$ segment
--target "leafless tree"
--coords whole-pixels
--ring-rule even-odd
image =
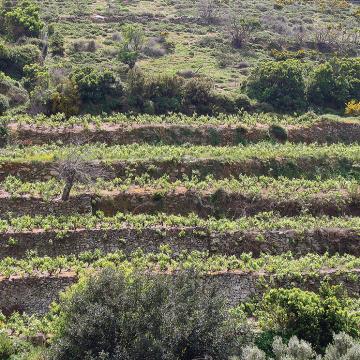
[[[88,184],[94,182],[100,178],[106,178],[108,174],[107,175],[106,171],[92,162],[86,160],[83,155],[80,151],[74,150],[65,158],[56,163],[56,171],[58,175],[59,179],[63,180],[65,183],[60,199],[63,201],[67,201],[69,199],[71,190],[76,182],[84,184]]]
[[[360,43],[360,31],[358,30],[353,31],[348,29],[344,26],[340,24],[336,24],[334,25],[330,25],[326,27],[322,27],[315,30],[314,40],[318,48],[323,49],[329,51],[337,51],[342,54],[345,54],[358,47]]]
[[[260,24],[258,20],[250,18],[244,18],[240,15],[233,11],[229,13],[228,20],[228,31],[232,45],[236,48],[240,48],[246,45],[250,41],[253,34],[256,30],[260,28]]]
[[[199,16],[203,19],[208,23],[213,23],[217,18],[219,14],[220,8],[220,1],[218,0],[199,0],[197,4],[198,12]]]

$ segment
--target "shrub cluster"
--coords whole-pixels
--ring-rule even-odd
[[[51,349],[49,358],[54,360],[71,359],[170,359],[184,360],[200,358],[226,359],[240,348],[240,331],[244,330],[239,321],[226,310],[224,302],[215,287],[208,284],[192,271],[186,272],[173,277],[135,274],[128,276],[113,270],[107,270],[91,279],[85,286],[81,285],[61,303],[63,310],[60,317],[55,341]]]
[[[20,83],[14,80],[6,75],[0,71],[0,97],[1,95],[0,102],[0,114],[4,113],[10,106],[15,106],[24,104],[28,99],[28,95],[25,89],[21,85]]]
[[[135,273],[126,276],[122,271],[104,270],[103,272],[72,288],[64,298],[60,306],[61,310],[55,327],[57,331],[54,343],[50,350],[50,360],[72,359],[127,359],[150,358],[176,360],[202,358],[227,359],[234,354],[245,360],[287,359],[300,360],[320,360],[323,353],[326,360],[346,360],[355,359],[354,355],[359,353],[360,345],[348,335],[359,338],[359,313],[350,309],[355,300],[350,300],[340,287],[323,284],[319,294],[298,289],[272,289],[265,294],[254,315],[258,316],[263,331],[258,339],[259,348],[249,345],[254,335],[248,323],[242,305],[229,311],[214,282],[208,282],[191,270],[179,272],[176,276],[160,275],[147,275]]]
[[[292,59],[277,62],[275,61],[269,61],[261,63],[252,73],[248,80],[247,89],[249,96],[254,98],[259,101],[271,104],[276,110],[283,111],[292,111],[303,110],[308,106],[343,110],[347,102],[360,99],[360,59],[344,59],[333,59],[317,66],[312,71],[308,71],[305,65],[298,60]]]
[[[11,46],[4,43],[0,42],[0,70],[8,75],[18,79],[24,75],[23,70],[24,66],[34,64],[32,63],[37,63],[40,57],[40,53],[39,48],[35,45],[31,44],[27,44],[19,46]]]
[[[267,356],[263,351],[256,347],[249,346],[244,348],[242,354],[242,360],[272,360],[270,359],[279,360],[354,360],[360,358],[360,344],[344,332],[334,335],[333,342],[327,346],[324,356],[317,354],[312,348],[311,344],[307,343],[306,341],[300,340],[295,336],[290,338],[287,344],[279,337],[275,338],[272,344],[272,356]]]
[[[358,316],[353,316],[351,308],[348,304],[348,298],[341,287],[337,286],[333,286],[323,285],[320,289],[319,293],[297,289],[273,289],[265,294],[260,305],[260,309],[258,313],[260,323],[264,331],[259,340],[260,346],[267,351],[267,342],[275,335],[279,335],[283,338],[288,339],[294,335],[312,344],[315,349],[321,353],[331,341],[334,333],[338,333],[342,331],[356,337],[360,337],[360,320]]]
[[[0,358],[45,360],[78,359],[130,359],[189,360],[199,359],[238,360],[354,360],[360,357],[358,300],[348,297],[340,287],[323,284],[319,293],[301,290],[297,288],[268,290],[260,301],[241,305],[231,308],[224,298],[215,277],[204,276],[189,265],[182,269],[171,273],[139,272],[143,265],[141,254],[134,254],[133,262],[137,264],[139,270],[131,269],[128,263],[115,269],[107,263],[102,271],[88,274],[62,294],[60,302],[54,305],[46,316],[41,318],[14,313],[8,319],[0,313]],[[157,261],[171,261],[164,252]],[[246,316],[248,310],[251,321]]]
[[[14,38],[17,39],[23,36],[38,37],[42,28],[43,28],[44,24],[40,17],[40,9],[38,5],[31,0],[23,0],[19,2],[14,6],[12,1],[8,0],[3,2],[2,7],[0,13],[0,19],[3,23],[5,28],[4,30]]]
[[[242,109],[247,110],[251,110],[251,104],[249,99],[246,95],[230,96],[215,91],[213,84],[209,79],[202,77],[196,77],[189,79],[185,79],[179,76],[170,76],[166,75],[160,76],[146,77],[140,70],[135,69],[129,73],[127,88],[127,106],[129,110],[140,112],[145,112],[155,114],[163,114],[169,112],[181,112],[185,114],[191,114],[195,113],[202,114],[227,113],[233,113]]]

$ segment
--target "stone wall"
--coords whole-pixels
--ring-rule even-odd
[[[76,281],[76,276],[69,274],[64,274],[64,276],[55,276],[23,277],[1,280],[0,283],[0,310],[6,315],[10,314],[15,311],[24,312],[31,314],[43,314],[47,312],[50,305],[53,301],[58,299],[59,293]]]
[[[39,128],[24,124],[20,126],[14,123],[9,125],[10,135],[9,143],[27,145],[38,145],[60,141],[65,144],[89,142],[102,142],[110,145],[119,144],[127,145],[133,143],[160,143],[174,145],[185,143],[197,145],[236,145],[240,143],[257,142],[269,139],[268,125],[261,125],[249,127],[241,125],[187,125],[165,124],[141,124],[135,125],[117,124],[104,124],[98,127],[91,125],[86,128],[80,126],[55,128],[43,126]],[[352,121],[332,121],[325,118],[310,126],[290,126],[286,127],[289,141],[296,143],[335,143],[340,142],[348,144],[360,141],[360,123]]]
[[[140,175],[146,173],[156,178],[163,176],[164,173],[168,174],[171,180],[182,179],[184,175],[191,176],[195,173],[201,178],[206,178],[210,173],[216,178],[221,178],[237,177],[241,174],[257,176],[262,175],[296,177],[302,176],[311,179],[321,175],[328,176],[335,176],[338,174],[351,172],[355,176],[360,176],[360,169],[357,169],[354,163],[341,158],[331,158],[327,157],[321,158],[311,157],[307,158],[289,159],[283,158],[261,159],[252,158],[238,161],[234,159],[226,161],[220,158],[216,159],[164,160],[124,161],[104,162],[94,161],[90,163],[94,170],[102,172],[106,178],[124,177],[129,173],[136,175]],[[24,181],[39,181],[48,180],[57,174],[54,170],[55,164],[52,162],[38,162],[34,161],[29,163],[15,162],[5,162],[0,165],[0,182],[10,175],[15,176]],[[315,167],[317,170],[315,175],[313,170]]]
[[[268,198],[260,195],[257,197],[251,196],[247,196],[234,192],[227,192],[222,190],[218,190],[213,192],[203,192],[190,190],[184,191],[171,191],[165,194],[159,194],[157,190],[141,192],[142,188],[128,191],[116,193],[106,196],[100,196],[95,198],[93,202],[93,212],[100,210],[110,217],[118,212],[145,213],[155,213],[162,212],[170,214],[177,214],[186,215],[190,213],[195,213],[201,217],[206,218],[210,216],[219,217],[236,218],[253,215],[262,212],[274,211],[280,213],[281,216],[296,216],[301,214],[304,210],[313,215],[345,216],[344,215],[360,216],[360,192],[358,198],[344,193],[340,201],[338,197],[331,198],[314,194],[314,198],[303,200],[299,197],[299,199],[284,199]]]
[[[16,311],[25,312],[29,314],[45,314],[48,310],[50,304],[54,301],[58,300],[59,292],[62,291],[77,280],[77,276],[73,273],[64,273],[57,276],[44,276],[6,279],[0,280],[0,310],[7,314]],[[315,291],[319,288],[321,281],[327,278],[328,273],[324,272],[314,276],[307,274],[303,274],[301,278],[294,278],[278,277],[267,274],[235,272],[222,272],[224,273],[209,274],[206,280],[214,282],[218,285],[220,290],[228,300],[230,305],[235,305],[240,302],[248,301],[255,297],[261,296],[269,287],[287,287],[289,288],[297,286],[302,288]],[[344,274],[338,274],[334,272],[331,276],[330,282],[335,284],[342,283],[351,296],[359,296],[360,292],[359,270],[355,270]]]
[[[204,192],[189,190],[175,190],[161,195],[156,190],[130,189],[122,192],[115,192],[109,195],[82,194],[71,196],[68,201],[52,200],[46,201],[39,198],[24,196],[20,197],[4,196],[0,197],[0,218],[6,218],[9,212],[15,216],[30,215],[51,215],[90,214],[101,211],[108,216],[113,216],[118,212],[139,214],[144,213],[150,214],[161,213],[184,215],[194,213],[201,217],[206,218],[210,216],[219,217],[236,218],[258,214],[260,212],[272,211],[277,212],[282,216],[296,216],[301,214],[304,210],[313,215],[345,216],[343,215],[360,216],[360,193],[358,198],[345,193],[341,198],[318,196],[314,193],[314,197],[306,200],[298,199],[280,199],[246,196],[238,193],[219,190],[212,192]]]
[[[185,250],[208,251],[213,254],[240,255],[244,252],[252,252],[254,256],[258,256],[262,253],[277,255],[290,251],[297,256],[302,256],[310,252],[321,254],[328,253],[351,254],[355,256],[360,256],[360,236],[358,232],[350,229],[320,229],[299,234],[291,230],[259,232],[253,231],[240,231],[232,233],[210,233],[204,228],[175,228],[156,227],[140,230],[129,228],[114,230],[102,230],[98,229],[69,231],[65,234],[52,231],[41,231],[0,234],[0,258],[10,257],[23,258],[28,250],[33,250],[40,256],[55,256],[77,254],[87,251],[94,251],[98,249],[106,253],[121,250],[128,254],[139,248],[146,252],[157,252],[160,245],[165,244],[169,245],[175,253]]]
[[[6,218],[10,213],[14,216],[18,216],[29,215],[33,216],[38,215],[53,215],[57,216],[62,215],[68,215],[76,213],[83,214],[92,214],[92,204],[90,195],[85,194],[72,197],[67,201],[54,200],[46,201],[40,198],[28,197],[0,197],[0,218]]]

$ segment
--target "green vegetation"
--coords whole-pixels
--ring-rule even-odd
[[[287,60],[283,62],[267,62],[262,64],[256,69],[254,71],[248,82],[248,89],[249,95],[257,99],[262,102],[266,102],[274,106],[277,110],[284,111],[298,110],[304,108],[305,104],[304,100],[305,96],[305,84],[302,73],[301,63],[295,60]]]
[[[309,93],[309,99],[315,104],[319,106],[337,108],[343,106],[343,104],[355,99],[359,99],[360,93],[360,59],[344,59],[342,60],[335,60],[321,65],[315,69],[312,79],[310,80]]]
[[[261,336],[264,338],[274,334],[279,335],[283,338],[288,338],[295,335],[312,344],[316,350],[321,351],[331,342],[334,333],[338,333],[343,331],[356,337],[359,337],[359,330],[360,312],[356,309],[352,309],[352,300],[342,293],[343,289],[339,286],[323,286],[318,293],[296,289],[273,289],[266,293],[259,305],[259,322],[266,332]],[[262,339],[258,339],[260,344]]]
[[[172,215],[159,213],[155,215],[143,214],[138,215],[118,213],[112,217],[107,217],[100,213],[96,215],[81,215],[77,214],[70,216],[43,216],[39,215],[32,217],[28,215],[0,220],[0,232],[14,232],[29,231],[37,229],[42,229],[46,231],[57,230],[64,234],[64,232],[79,229],[119,229],[129,227],[142,230],[152,226],[157,227],[161,226],[166,229],[174,226],[182,228],[189,227],[194,227],[212,232],[220,232],[247,231],[256,230],[260,232],[262,231],[292,229],[296,232],[302,233],[309,230],[327,227],[332,228],[346,228],[356,230],[360,230],[360,217],[330,217],[326,216],[316,217],[309,215],[303,215],[296,217],[281,217],[270,212],[271,213],[260,213],[253,217],[242,217],[236,220],[211,218],[207,219],[200,218],[194,214],[187,216]]]
[[[4,252],[14,256],[0,259],[0,360],[86,359],[91,360],[143,359],[170,360],[216,359],[233,360],[356,360],[360,359],[359,259],[356,243],[360,230],[359,203],[360,157],[360,79],[359,4],[345,0],[194,0],[130,0],[4,0],[0,2],[0,236]],[[79,282],[59,297],[59,289],[72,282]],[[210,249],[207,253],[180,249]],[[252,250],[254,254],[238,252],[244,248]],[[164,244],[155,252],[157,242]],[[145,246],[131,253],[139,244]]]
[[[24,107],[19,108],[11,104],[9,111],[37,114],[50,114],[63,113],[68,117],[72,115],[118,111],[162,114],[172,112],[211,114],[224,113],[235,113],[243,108],[252,112],[273,111],[303,111],[314,108],[320,113],[328,111],[344,114],[346,103],[359,98],[357,62],[359,51],[357,5],[345,0],[301,1],[282,1],[266,0],[259,4],[253,2],[198,0],[193,3],[183,0],[176,4],[161,0],[128,2],[83,0],[77,3],[67,0],[60,3],[53,0],[40,1],[26,0],[11,1],[3,0],[0,11],[0,38],[7,50],[0,60],[8,65],[0,66],[7,74],[20,80],[24,75],[24,63],[15,57],[14,52],[23,58],[25,52],[35,54],[35,50],[41,50],[26,65],[42,65],[48,71],[50,82],[38,85],[37,94],[27,94],[30,99]],[[110,76],[105,76],[106,87],[114,88],[114,81],[123,83],[125,91],[103,97],[96,105],[85,100],[83,106],[73,106],[78,102],[79,92],[70,84],[76,73],[92,68],[94,78],[101,77],[104,71]],[[134,72],[143,76],[145,85],[134,79]],[[246,91],[258,102],[249,100],[245,95]],[[149,96],[144,97],[147,93],[147,84],[152,84]],[[39,104],[43,96],[47,100]],[[283,80],[277,84],[275,78]]]
[[[284,279],[297,280],[304,283],[308,277],[315,279],[327,274],[330,269],[334,269],[338,275],[349,274],[349,280],[357,281],[356,271],[359,267],[360,262],[359,258],[349,255],[326,255],[311,254],[298,258],[288,253],[276,256],[272,256],[264,254],[257,258],[251,256],[251,254],[245,253],[240,257],[217,255],[210,255],[205,252],[183,252],[175,254],[166,246],[162,246],[159,252],[144,254],[140,249],[127,258],[122,251],[104,254],[100,251],[82,253],[76,256],[75,255],[54,257],[39,257],[30,252],[27,258],[21,259],[7,258],[0,260],[0,275],[5,277],[30,275],[34,276],[42,274],[55,275],[65,271],[71,271],[77,273],[86,273],[87,269],[116,268],[127,272],[131,270],[175,272],[179,270],[194,269],[201,272],[240,271],[257,274],[268,273]],[[351,270],[355,271],[352,278]]]
[[[322,193],[322,199],[338,201],[339,205],[343,202],[358,198],[359,194],[359,186],[358,181],[354,179],[336,178],[324,180],[291,179],[284,177],[275,178],[264,176],[257,177],[242,175],[237,178],[216,179],[210,175],[202,180],[195,176],[189,178],[185,176],[181,180],[171,181],[168,174],[156,179],[147,174],[140,176],[129,176],[122,178],[116,178],[112,180],[99,179],[92,184],[85,185],[80,183],[74,183],[73,194],[88,192],[101,195],[108,192],[127,191],[132,189],[141,188],[148,190],[152,190],[158,194],[168,194],[180,188],[198,192],[215,193],[220,190],[230,193],[238,193],[250,198],[256,199],[263,197],[280,201],[285,200],[310,201],[317,198],[317,194]],[[64,186],[63,182],[54,179],[44,182],[35,181],[29,182],[24,182],[14,176],[9,176],[0,184],[0,188],[13,197],[30,196],[39,197],[49,201],[59,197]]]
[[[24,148],[16,147],[8,147],[1,152],[0,157],[0,162],[20,162],[43,161],[53,161],[64,158],[74,151],[78,152],[83,156],[85,160],[94,160],[113,161],[120,160],[135,161],[158,160],[206,159],[217,159],[232,162],[252,159],[258,159],[267,160],[275,158],[282,158],[292,160],[303,158],[319,159],[340,160],[356,163],[360,160],[360,145],[354,145],[347,146],[342,144],[325,145],[321,146],[314,144],[307,145],[301,144],[270,144],[265,142],[247,146],[225,147],[197,146],[158,146],[133,144],[124,146],[120,145],[110,146],[103,144],[62,147],[56,145],[38,146],[33,146]]]
[[[74,116],[67,118],[62,114],[48,116],[42,115],[33,116],[27,115],[5,116],[0,118],[1,123],[16,123],[21,126],[26,125],[70,128],[77,125],[87,127],[94,126],[98,128],[108,125],[124,125],[128,126],[135,125],[157,124],[170,125],[192,125],[196,126],[213,125],[244,126],[269,125],[280,125],[287,126],[291,125],[304,126],[309,126],[326,121],[338,123],[357,123],[357,118],[346,118],[329,115],[322,117],[310,112],[301,116],[297,116],[269,114],[250,114],[245,111],[237,115],[227,115],[223,114],[215,117],[203,115],[192,115],[192,116],[181,114],[156,115],[142,114],[137,115],[121,114],[121,113],[108,116]],[[40,72],[43,68],[36,68],[29,72],[29,81],[33,81],[30,74]]]
[[[11,6],[7,7],[8,3],[6,2],[3,8],[1,16],[5,24],[5,28],[16,40],[22,36],[36,37],[39,36],[40,32],[44,25],[44,24],[40,17],[40,7],[34,2],[30,0],[22,0],[13,7]]]
[[[265,353],[256,347],[247,347],[243,349],[242,355],[244,360],[269,360],[273,359],[277,360],[281,360],[290,358],[296,360],[312,360],[316,359],[323,360],[347,360],[356,359],[360,354],[360,346],[358,342],[345,333],[341,333],[334,335],[332,343],[327,346],[325,352],[324,356],[317,354],[312,348],[310,344],[303,340],[299,340],[296,336],[291,337],[287,344],[279,337],[275,338],[272,344],[272,354],[267,357]]]
[[[84,359],[111,358],[136,359],[140,358],[173,359],[191,359],[201,356],[211,356],[217,359],[226,359],[238,349],[241,341],[239,325],[229,315],[223,299],[217,295],[215,287],[204,284],[198,276],[192,272],[181,274],[175,278],[163,277],[155,279],[152,275],[134,275],[126,277],[123,273],[109,270],[103,272],[91,279],[84,285],[72,290],[71,296],[66,298],[60,305],[63,309],[60,315],[58,329],[54,342],[50,350],[50,359]]]

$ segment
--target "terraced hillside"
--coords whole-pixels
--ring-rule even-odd
[[[17,310],[33,313],[45,313],[60,291],[78,279],[82,272],[108,267],[137,268],[146,271],[171,273],[181,268],[195,267],[207,273],[210,280],[219,282],[232,303],[248,300],[273,286],[291,287],[295,285],[308,289],[316,289],[322,280],[344,284],[351,295],[359,296],[360,248],[360,124],[357,118],[317,117],[310,119],[261,115],[236,117],[134,116],[119,115],[101,119],[88,117],[65,120],[60,117],[3,117],[3,147],[0,151],[0,309],[7,314]]]

